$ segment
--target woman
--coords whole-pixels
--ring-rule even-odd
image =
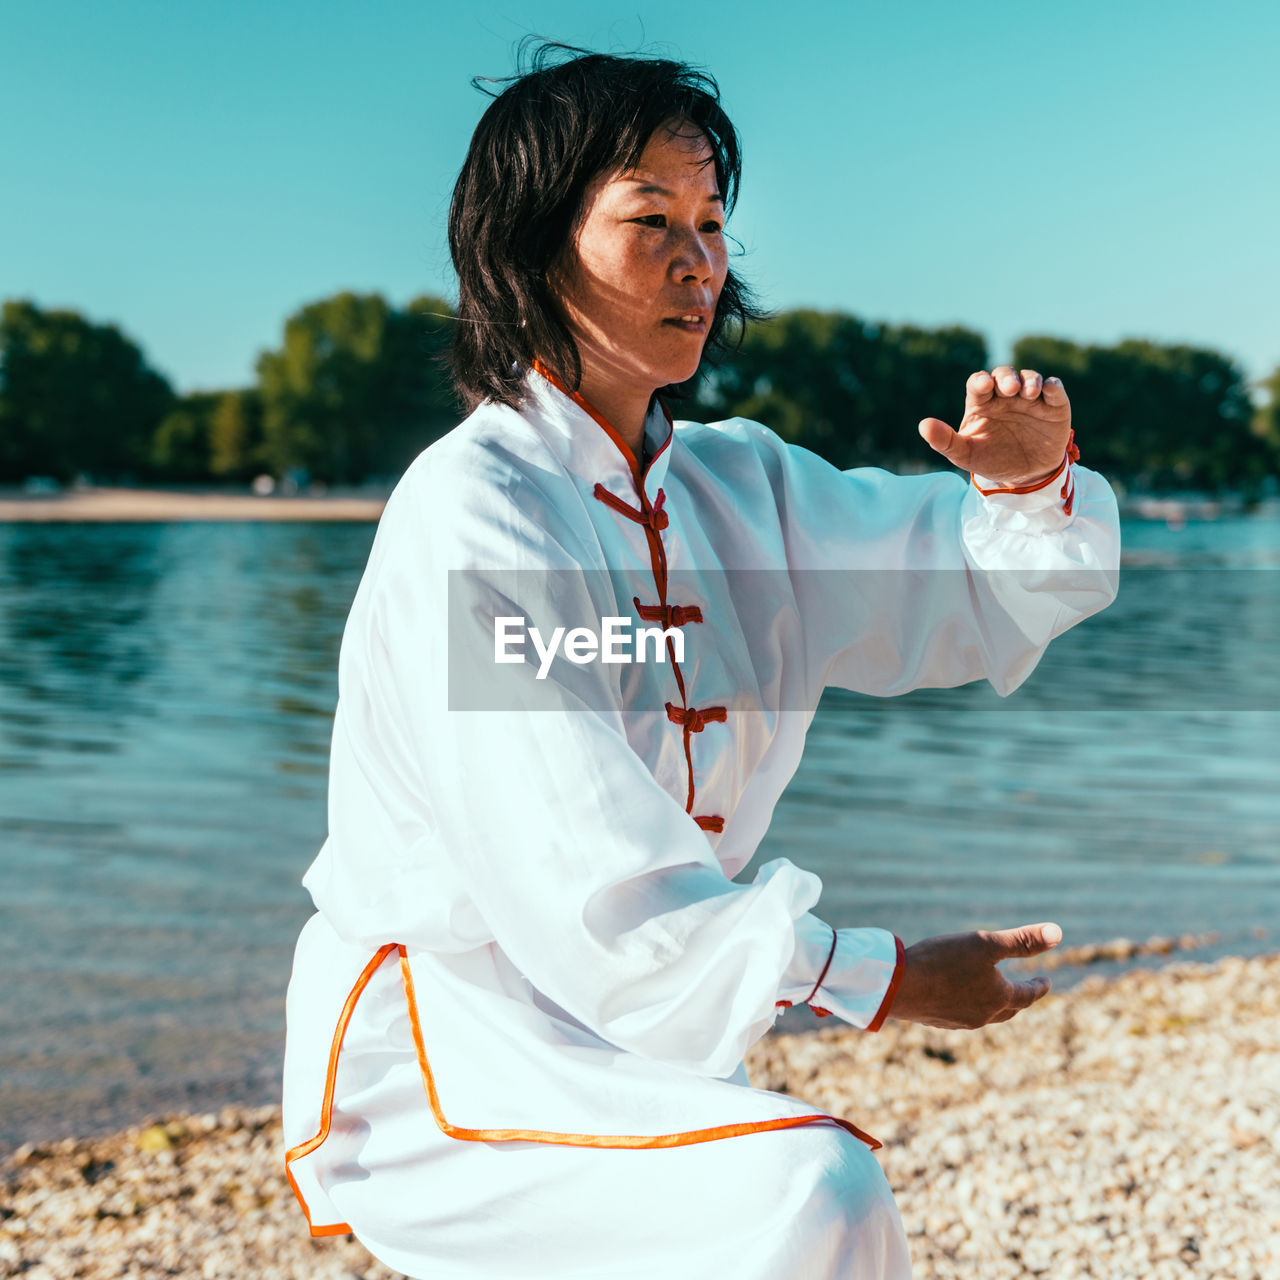
[[[460,290],[455,379],[474,412],[412,465],[389,500],[344,634],[332,753],[329,837],[305,880],[318,909],[299,941],[289,996],[284,1105],[290,1176],[316,1235],[352,1231],[387,1265],[416,1277],[907,1277],[907,1245],[869,1135],[792,1097],[750,1088],[741,1059],[786,1005],[803,1002],[873,1032],[891,1014],[951,1028],[1006,1019],[1045,993],[1047,983],[1008,983],[996,961],[1055,945],[1056,925],[903,943],[882,928],[831,929],[815,913],[821,882],[782,858],[737,885],[800,758],[805,730],[826,684],[882,695],[985,678],[1006,694],[1026,677],[1050,639],[1112,599],[1119,544],[1114,500],[1104,480],[1074,464],[1068,400],[1059,381],[1004,368],[971,376],[961,432],[930,418],[921,433],[976,478],[837,470],[754,423],[672,424],[658,393],[693,376],[707,347],[749,310],[728,265],[722,227],[739,179],[737,140],[710,81],[670,61],[583,56],[556,63],[546,52],[485,111],[455,190],[449,234]],[[634,660],[643,626],[659,631],[645,661]]]

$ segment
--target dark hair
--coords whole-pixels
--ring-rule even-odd
[[[715,80],[685,64],[660,58],[604,55],[546,42],[532,52],[527,68],[509,79],[480,119],[454,190],[449,217],[449,248],[459,280],[458,321],[449,360],[454,383],[469,409],[486,399],[519,407],[524,372],[537,357],[571,389],[581,385],[581,358],[548,282],[548,273],[571,240],[588,185],[600,174],[634,168],[655,130],[673,120],[694,126],[706,136],[727,215],[737,194],[741,155],[736,131],[721,106]],[[720,295],[703,353],[708,354],[738,345],[745,322],[759,315],[749,290],[730,270]]]

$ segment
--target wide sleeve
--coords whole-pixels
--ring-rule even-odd
[[[999,492],[982,477],[963,478],[953,473],[901,477],[873,467],[842,471],[806,449],[788,445],[764,426],[738,420],[752,440],[772,484],[785,560],[800,616],[807,697],[812,709],[828,684],[882,697],[925,686],[948,687],[984,678],[1003,696],[1025,681],[1052,639],[1111,602],[1117,591],[1120,544],[1117,505],[1106,480],[1067,457],[1051,482],[1028,493]],[[797,971],[823,974],[819,988],[795,984],[783,993],[788,1003],[802,1000],[867,1030],[878,1030],[891,1010],[905,966],[903,942],[880,929],[833,929],[811,914],[797,924]]]
[[[655,779],[628,740],[616,670],[601,663],[554,662],[541,678],[537,661],[497,664],[494,617],[522,617],[548,635],[554,625],[607,610],[606,576],[583,571],[583,549],[543,526],[517,492],[418,483],[399,488],[388,505],[344,636],[330,786],[329,839],[306,881],[319,908],[347,941],[458,951],[495,941],[539,992],[611,1044],[706,1075],[727,1077],[775,1019],[777,1002],[820,975],[822,946],[810,912],[822,889],[817,877],[779,859],[746,886],[726,879],[702,830]],[[874,929],[880,940],[866,977],[870,1000],[883,997],[893,936]]]
[[[804,634],[807,684],[815,702],[827,684],[882,697],[922,687],[949,687],[984,678],[1003,696],[1012,692],[1029,676],[1051,640],[1115,599],[1121,543],[1115,496],[1103,477],[1069,459],[1051,483],[1029,493],[983,493],[990,486],[950,472],[901,477],[873,467],[842,471],[806,449],[789,445],[758,424],[745,424],[769,471]]]

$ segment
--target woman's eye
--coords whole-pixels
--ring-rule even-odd
[[[648,227],[661,229],[667,227],[667,219],[665,214],[656,213],[649,215],[645,215],[631,219],[632,222]],[[700,225],[700,229],[703,233],[718,234],[722,232],[723,224],[717,220],[710,220]]]

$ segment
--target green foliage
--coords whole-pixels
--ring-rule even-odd
[[[342,484],[374,475],[397,475],[420,450],[459,419],[436,358],[447,340],[446,321],[432,312],[451,314],[446,304],[436,298],[416,297],[403,312],[393,309],[380,295],[345,292],[306,306],[287,319],[282,349],[262,353],[257,364],[262,411],[264,459],[276,475],[295,467],[305,468],[313,478]]]
[[[74,311],[40,309],[32,301],[6,301],[0,314],[0,482],[14,482],[39,474],[67,481],[80,471],[98,478],[142,478],[151,473],[153,435],[175,400],[169,382],[147,366],[141,350],[114,326],[93,324]]]
[[[739,416],[763,422],[791,442],[810,448],[842,468],[873,462],[927,461],[928,450],[916,433],[916,423],[927,415],[958,421],[967,375],[986,366],[985,342],[979,333],[956,326],[933,330],[910,326],[877,325],[847,314],[800,309],[781,313],[750,328],[735,359],[707,376],[696,397],[700,411],[714,419]]]
[[[159,425],[150,443],[151,474],[172,482],[197,483],[211,479],[245,481],[261,471],[264,465],[260,402],[256,389],[228,391],[196,392],[180,398]]]
[[[1252,429],[1254,413],[1244,373],[1226,356],[1210,350],[1130,339],[1113,346],[1081,345],[1055,338],[1028,336],[1015,343],[1013,364],[1061,376],[1071,399],[1073,421],[1084,462],[1109,475],[1122,477],[1142,488],[1191,487],[1218,490],[1237,484],[1252,490],[1280,461]]]
[[[198,392],[181,397],[160,423],[151,441],[150,462],[152,471],[174,481],[192,482],[207,478],[210,464],[210,431],[213,414],[221,398],[221,393]]]
[[[222,392],[210,419],[208,454],[209,470],[214,477],[224,480],[236,479],[245,480],[260,472],[266,465],[262,423],[261,397],[255,389]]]
[[[1277,366],[1268,378],[1263,380],[1260,385],[1267,398],[1255,413],[1252,427],[1254,435],[1280,457],[1280,366]]]

